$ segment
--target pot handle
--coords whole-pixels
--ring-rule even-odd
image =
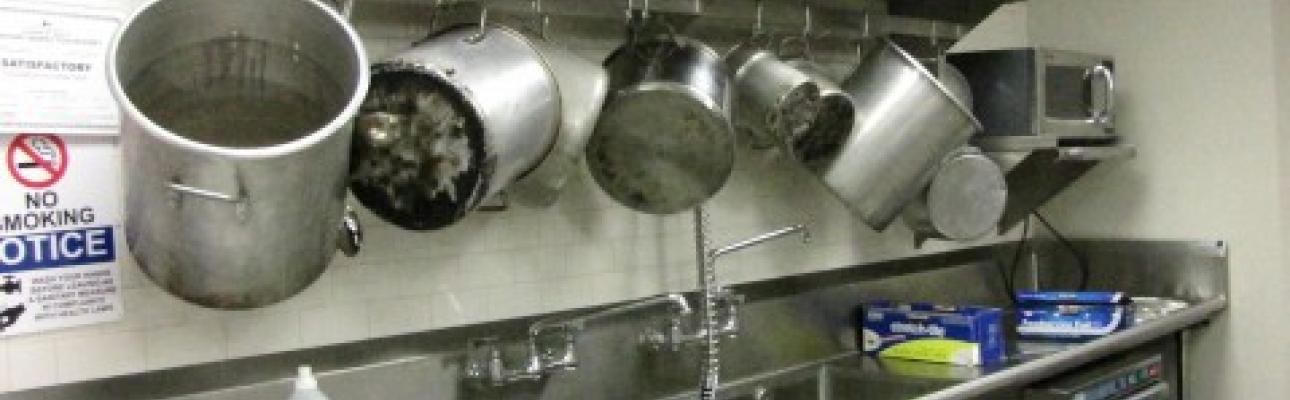
[[[1092,110],[1089,122],[1107,128],[1111,125],[1114,112],[1114,106],[1115,88],[1114,75],[1110,68],[1103,64],[1099,64],[1094,66],[1087,71],[1086,76],[1089,81],[1090,87],[1093,83],[1093,77],[1102,77],[1104,88],[1104,101],[1102,109]]]
[[[361,249],[363,240],[363,236],[360,221],[353,209],[347,206],[342,219],[341,230],[341,237],[338,246],[342,253],[349,257],[354,257]]]
[[[235,213],[240,220],[246,218],[247,212],[247,201],[245,193],[239,182],[239,187],[238,194],[234,195],[212,190],[204,189],[183,184],[176,176],[172,181],[167,183],[167,187],[172,193],[172,199],[177,206],[180,197],[185,196],[190,196],[211,201],[223,202],[231,204],[235,206]]]
[[[243,204],[245,199],[240,193],[236,195],[232,195],[216,191],[199,188],[182,184],[177,179],[167,184],[168,188],[177,195],[187,195],[205,199],[230,203],[235,204]]]

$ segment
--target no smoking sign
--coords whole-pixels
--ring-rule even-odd
[[[14,137],[7,147],[6,156],[6,165],[11,176],[20,184],[31,189],[42,189],[50,187],[59,181],[66,174],[68,163],[67,148],[62,139],[55,135],[49,134],[21,134]]]

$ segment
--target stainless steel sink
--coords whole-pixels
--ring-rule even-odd
[[[879,360],[856,353],[847,353],[838,356],[733,380],[723,385],[719,392],[719,398],[729,400],[832,400],[909,399],[932,393],[976,376],[976,369],[921,363],[908,364],[900,361]],[[668,398],[668,400],[693,399],[695,393],[686,393]],[[893,373],[892,369],[907,369],[898,374]]]
[[[865,375],[849,369],[829,366],[822,366],[815,369],[815,376],[795,382],[772,385],[764,383],[728,390],[720,398],[732,400],[831,400],[912,399],[935,391],[947,386],[950,382],[922,381],[893,381]]]

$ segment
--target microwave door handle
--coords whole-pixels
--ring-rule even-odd
[[[1095,77],[1102,77],[1103,86],[1103,103],[1100,109],[1091,110],[1090,117],[1086,122],[1108,128],[1111,126],[1114,113],[1115,91],[1115,86],[1114,75],[1111,69],[1103,64],[1099,64],[1090,68],[1085,74],[1087,82],[1088,80],[1090,93],[1094,92],[1092,86],[1096,80]]]

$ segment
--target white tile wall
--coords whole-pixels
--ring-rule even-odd
[[[638,214],[619,206],[600,191],[585,172],[573,180],[559,202],[549,209],[528,209],[518,206],[501,213],[478,213],[443,231],[418,233],[402,231],[362,211],[366,242],[361,256],[350,260],[339,255],[326,274],[305,292],[278,305],[250,311],[214,311],[190,305],[167,294],[148,281],[127,256],[121,266],[126,315],[117,323],[0,339],[0,392],[337,343],[625,300],[670,291],[691,289],[695,283],[691,214],[661,217]],[[774,155],[744,152],[728,185],[709,204],[717,244],[785,225],[806,222],[813,231],[811,243],[779,242],[722,259],[719,269],[726,283],[750,281],[914,254],[912,235],[898,222],[881,235],[863,226],[804,171]],[[360,26],[374,59],[404,47],[417,28]],[[922,251],[942,250],[954,245],[931,242]],[[580,49],[589,57],[601,58],[606,49]],[[109,0],[129,5],[137,0]]]

